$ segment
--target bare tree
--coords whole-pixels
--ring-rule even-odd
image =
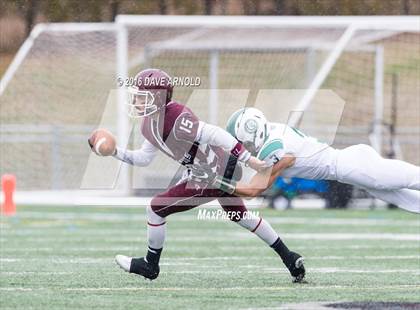
[[[213,1],[211,0],[204,0],[204,14],[207,15],[211,15],[212,13],[213,5]]]
[[[119,0],[111,0],[109,4],[110,5],[111,19],[113,21],[115,21],[115,17],[116,17],[119,11],[119,8],[120,4]]]
[[[285,0],[274,0],[275,10],[275,14],[278,15],[285,15]]]
[[[220,1],[221,3],[221,13],[222,15],[226,15],[227,13],[227,0],[222,0]]]
[[[167,13],[167,5],[166,0],[160,0],[158,1],[159,7],[159,13],[162,15],[166,15]]]
[[[35,21],[39,6],[39,1],[37,0],[28,0],[27,3],[25,14],[26,28],[26,35],[29,36]]]
[[[405,15],[409,15],[410,13],[410,5],[409,0],[402,0],[402,14]]]
[[[243,10],[245,15],[258,15],[260,11],[260,1],[258,0],[242,0]]]

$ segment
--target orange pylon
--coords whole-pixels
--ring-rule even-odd
[[[16,186],[16,179],[14,175],[10,174],[6,174],[2,176],[1,181],[2,190],[4,194],[4,200],[1,206],[2,215],[3,214],[7,216],[14,215],[16,212],[16,208],[15,204],[13,200],[13,196]]]

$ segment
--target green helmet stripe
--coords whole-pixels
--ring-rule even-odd
[[[270,141],[265,147],[264,145],[258,155],[258,159],[263,160],[273,152],[283,148],[283,144],[281,140],[279,139],[278,139]]]
[[[235,127],[237,121],[240,115],[244,110],[244,108],[241,109],[233,113],[228,120],[226,127],[226,129],[230,134],[236,138]]]

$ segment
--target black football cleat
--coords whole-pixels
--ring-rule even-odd
[[[151,264],[146,261],[144,257],[138,258],[133,258],[122,255],[117,255],[115,258],[116,262],[121,268],[127,272],[137,274],[142,276],[147,279],[152,280],[156,279],[158,277],[160,270],[159,265]]]
[[[297,253],[290,251],[286,259],[283,260],[283,262],[286,266],[290,272],[290,273],[293,278],[293,282],[296,283],[300,283],[304,282],[305,272],[304,262],[304,258],[300,255]]]

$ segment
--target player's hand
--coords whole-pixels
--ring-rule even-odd
[[[268,168],[267,163],[263,161],[262,161],[257,158],[253,156],[251,156],[249,160],[246,162],[246,166],[247,165],[258,172],[264,171],[264,170]]]
[[[212,185],[217,175],[216,174],[207,164],[193,164],[185,166],[190,170],[190,174],[189,176],[191,181],[195,181],[194,182],[208,185]]]

